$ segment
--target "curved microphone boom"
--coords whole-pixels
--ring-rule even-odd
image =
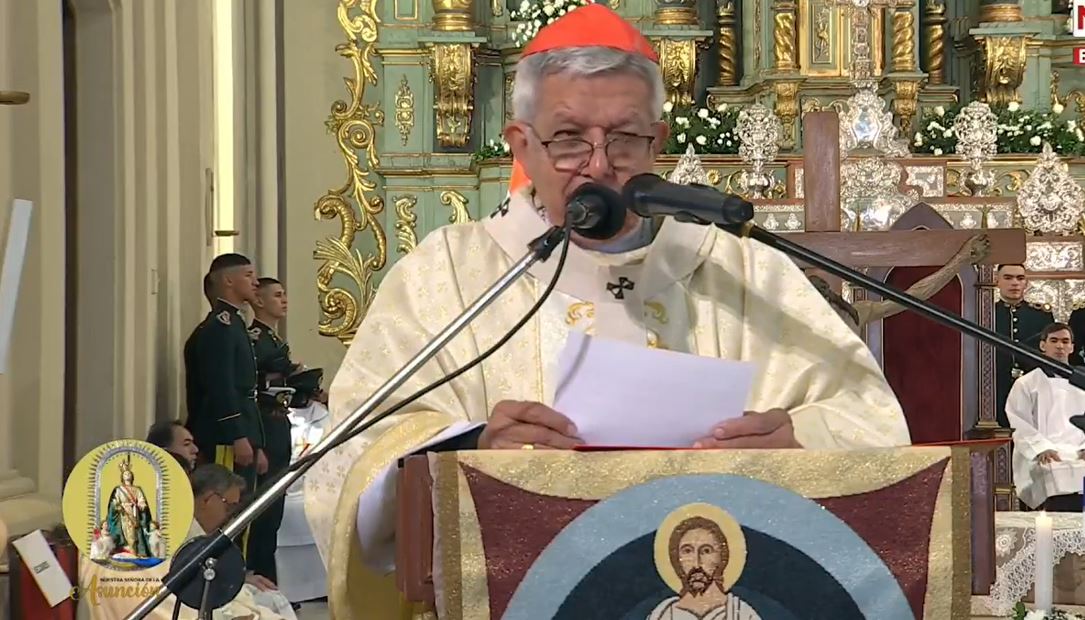
[[[569,226],[581,236],[589,239],[604,240],[612,238],[622,230],[626,218],[627,208],[622,196],[612,189],[596,183],[590,182],[577,187],[567,201],[566,217]]]
[[[669,182],[655,174],[645,173],[631,178],[624,186],[622,194],[629,209],[643,217],[668,216],[680,221],[702,224],[713,224],[724,227],[742,226],[753,219],[753,205],[739,196],[722,193],[713,188],[700,184],[684,185]]]

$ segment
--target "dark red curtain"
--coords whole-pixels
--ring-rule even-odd
[[[962,435],[962,355],[960,334],[911,312],[906,311],[883,321],[883,365],[885,374],[902,405],[914,444],[960,440]],[[962,303],[961,283],[956,278],[929,300],[938,306],[959,315]],[[903,291],[935,270],[927,267],[893,268],[887,283]]]

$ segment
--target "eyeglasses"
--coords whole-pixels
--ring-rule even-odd
[[[609,163],[615,169],[625,169],[635,167],[648,155],[655,136],[624,133],[610,134],[604,143],[599,144],[575,137],[546,140],[540,140],[540,144],[545,148],[556,170],[568,172],[579,171],[586,166],[597,148],[602,147]]]

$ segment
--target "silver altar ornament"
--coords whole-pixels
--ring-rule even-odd
[[[869,88],[863,87],[847,99],[845,109],[841,115],[840,130],[840,146],[842,155],[846,157],[852,151],[860,148],[873,149],[888,157],[908,157],[908,148],[905,140],[897,137],[897,129],[893,122],[892,113],[886,109],[887,102],[877,94],[873,87]]]
[[[1050,235],[1072,235],[1079,231],[1085,212],[1085,191],[1069,173],[1067,164],[1055,153],[1050,144],[1045,142],[1035,167],[1017,194],[1017,209],[1024,227],[1028,232]]]
[[[691,184],[711,185],[706,171],[692,144],[688,144],[687,148],[685,152],[678,161],[675,169],[668,175],[668,180],[673,183],[686,185]]]
[[[758,103],[740,111],[736,125],[736,134],[739,140],[739,154],[743,161],[752,166],[751,170],[743,171],[738,180],[741,190],[748,198],[762,199],[772,188],[775,182],[772,174],[764,170],[764,165],[774,160],[778,154],[782,126],[778,117],[764,105]]]
[[[953,131],[957,138],[956,152],[969,162],[970,168],[964,175],[964,183],[973,196],[979,196],[993,185],[994,177],[993,172],[984,170],[983,165],[997,154],[997,117],[986,103],[976,101],[965,106],[955,118],[953,124]]]

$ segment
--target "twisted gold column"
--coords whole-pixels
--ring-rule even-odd
[[[945,80],[944,66],[945,60],[945,26],[948,20],[946,16],[946,7],[943,0],[927,0],[924,6],[923,19],[923,25],[925,48],[925,70],[928,74],[928,85],[942,85]]]
[[[910,0],[898,3],[893,14],[893,25],[892,67],[895,72],[913,72],[917,70],[917,66],[915,50],[915,31],[914,16],[912,10],[915,5]]]
[[[473,0],[433,0],[434,17],[433,22],[433,30],[440,32],[453,32],[472,31],[474,27],[472,6]]]
[[[797,32],[796,28],[797,14],[797,6],[794,0],[776,0],[773,7],[774,15],[773,46],[775,70],[783,72],[788,72],[797,70],[799,66],[797,52]]]
[[[738,84],[738,64],[739,52],[737,40],[736,14],[733,0],[721,0],[718,10],[719,43],[718,60],[719,75],[718,84],[722,86],[733,86]]]

